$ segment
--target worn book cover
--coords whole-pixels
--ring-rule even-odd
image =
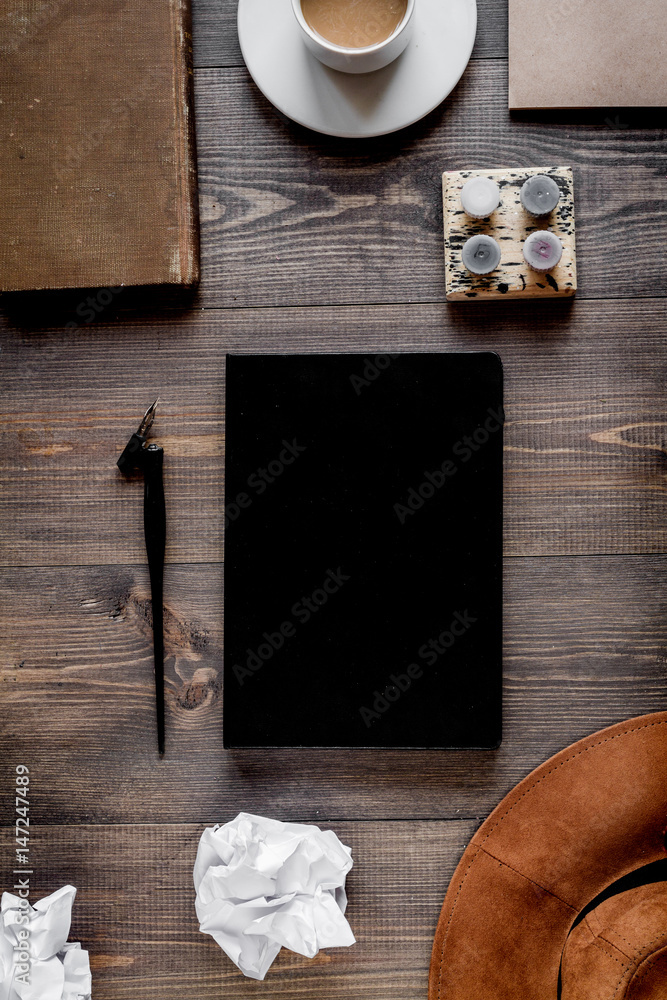
[[[224,744],[228,747],[496,747],[501,737],[502,520],[503,391],[501,362],[496,354],[462,353],[229,356],[227,360],[225,487]]]
[[[0,17],[0,232],[0,291],[153,284],[194,285],[199,271],[189,0],[5,0]]]
[[[659,107],[667,105],[667,74],[664,69],[667,50],[667,11],[664,0],[638,0],[634,3],[617,0],[509,0],[509,109]]]

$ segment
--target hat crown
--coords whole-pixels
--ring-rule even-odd
[[[667,882],[655,882],[631,889],[604,900],[575,925],[564,948],[561,972],[561,1000],[665,1000],[667,996]]]

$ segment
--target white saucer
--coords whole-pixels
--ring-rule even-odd
[[[387,67],[372,73],[359,75],[341,73],[324,66],[306,48],[289,0],[240,0],[238,10],[238,31],[241,50],[249,72],[260,90],[277,109],[296,122],[318,132],[348,138],[377,136],[398,130],[422,118],[441,103],[456,85],[468,63],[476,32],[476,0],[416,0],[413,35],[403,54]]]

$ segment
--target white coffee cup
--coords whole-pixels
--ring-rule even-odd
[[[339,71],[354,74],[373,72],[389,64],[401,54],[409,42],[412,32],[415,0],[408,0],[405,15],[395,30],[385,39],[372,45],[360,48],[340,46],[329,41],[312,29],[305,19],[301,7],[301,0],[292,0],[292,7],[306,46],[323,64]]]

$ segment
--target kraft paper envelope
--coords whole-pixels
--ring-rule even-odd
[[[667,106],[667,73],[664,66],[667,53],[667,6],[664,0],[639,0],[631,4],[624,0],[509,0],[509,109],[624,107]]]

